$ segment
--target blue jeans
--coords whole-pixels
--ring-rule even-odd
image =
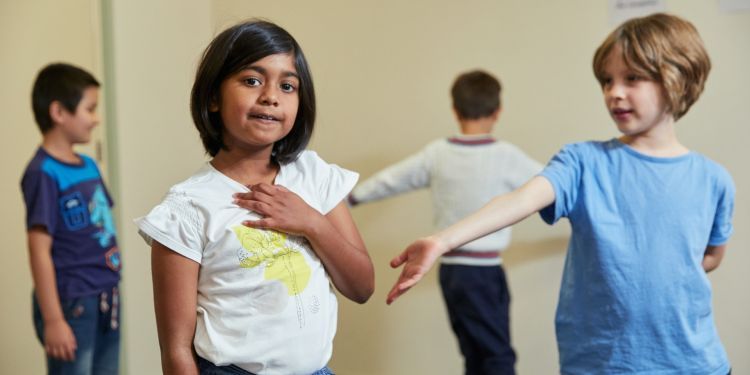
[[[198,366],[201,375],[255,375],[235,365],[217,366],[211,362],[200,357],[198,357]],[[312,375],[336,375],[327,367],[325,367],[311,374]]]
[[[75,335],[77,346],[74,361],[64,361],[47,356],[47,367],[49,375],[101,375],[118,374],[119,366],[120,333],[119,324],[120,298],[116,287],[110,291],[99,295],[61,300],[61,306],[64,317]],[[34,295],[33,300],[33,310],[35,331],[40,342],[44,345],[44,323],[38,303]]]

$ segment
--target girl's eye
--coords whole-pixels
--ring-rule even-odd
[[[248,78],[246,78],[244,79],[244,83],[249,86],[257,86],[261,84],[261,81],[256,78],[252,77]]]
[[[290,93],[295,91],[296,89],[296,88],[293,84],[289,83],[282,83],[281,85],[281,89],[285,92]]]

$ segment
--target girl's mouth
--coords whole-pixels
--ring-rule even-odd
[[[249,117],[263,120],[270,121],[279,121],[279,119],[273,116],[264,114],[250,114],[250,116]]]

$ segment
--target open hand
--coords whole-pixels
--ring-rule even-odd
[[[387,297],[387,304],[390,304],[421,280],[424,275],[428,272],[438,257],[448,250],[445,245],[433,238],[428,237],[416,241],[407,247],[402,253],[391,260],[390,264],[392,268],[397,268],[403,264],[403,268],[399,278],[392,288]]]
[[[255,212],[262,216],[262,219],[245,221],[243,225],[254,228],[263,229],[271,229],[295,235],[306,236],[316,224],[316,220],[324,219],[323,215],[308,205],[301,197],[282,186],[262,183],[248,187],[252,190],[247,193],[235,193],[234,198],[237,205]]]

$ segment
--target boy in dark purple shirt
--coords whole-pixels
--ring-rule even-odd
[[[99,84],[91,74],[75,66],[59,63],[46,66],[37,75],[32,94],[32,105],[36,121],[42,133],[43,141],[25,170],[21,183],[27,215],[26,221],[31,268],[34,284],[34,321],[37,335],[46,349],[48,374],[117,374],[119,365],[119,297],[118,290],[120,259],[111,212],[112,202],[94,159],[74,152],[73,145],[90,141],[92,129],[100,122],[96,111],[98,99]]]

